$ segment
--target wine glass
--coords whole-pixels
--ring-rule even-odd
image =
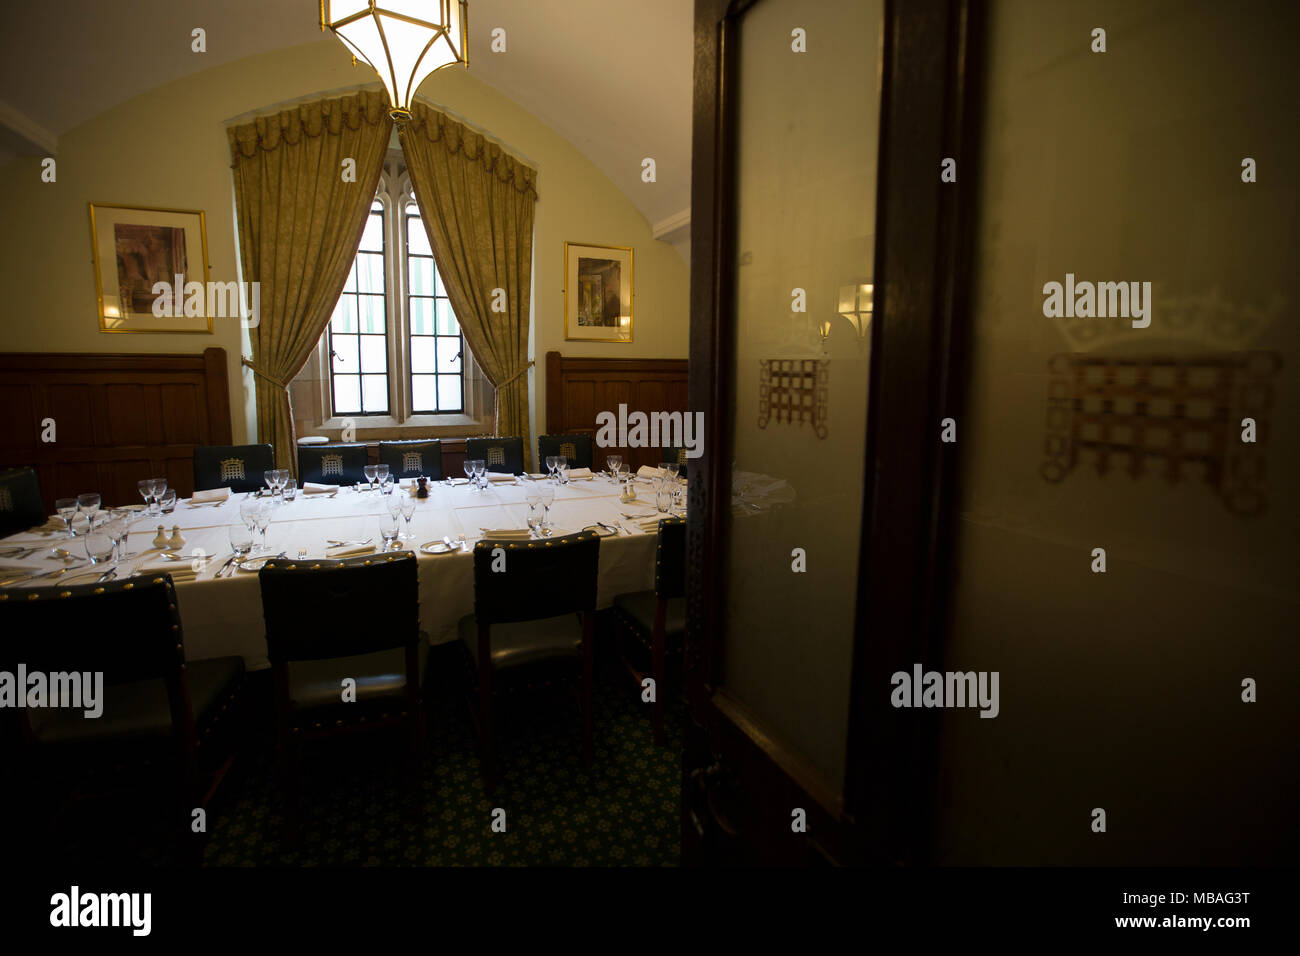
[[[673,493],[665,483],[656,493],[656,503],[657,511],[662,514],[670,512],[673,500]]]
[[[155,502],[158,506],[158,510],[152,513],[157,514],[161,514],[161,504],[160,499],[165,495],[168,490],[168,484],[166,478],[151,478],[153,485],[153,494]]]
[[[466,458],[463,463],[463,469],[466,476],[472,483],[474,480],[474,461],[470,459]]]
[[[390,480],[390,465],[381,463],[376,466],[376,476],[381,488]]]
[[[612,479],[617,484],[619,474],[622,467],[622,460],[621,456],[615,455],[606,456],[605,462],[607,467],[610,471]]]
[[[113,544],[113,561],[114,565],[125,559],[125,543],[128,533],[128,526],[126,521],[115,511],[111,519],[103,528],[104,533],[108,535]]]
[[[77,511],[86,516],[89,527],[93,530],[94,526],[94,516],[101,504],[101,496],[97,493],[85,493],[77,496]]]
[[[559,484],[568,484],[570,467],[569,461],[566,457],[560,456],[557,459],[556,477]]]
[[[146,506],[146,514],[152,514],[152,498],[154,491],[153,479],[144,479],[137,482],[137,488],[143,499]]]
[[[76,498],[63,498],[55,500],[56,514],[65,521],[68,537],[75,537],[75,533],[72,529],[72,520],[78,512],[78,503]]]
[[[547,456],[545,462],[550,480],[556,480],[556,473],[559,460],[560,460],[558,456]]]
[[[90,530],[84,537],[86,553],[92,564],[102,564],[114,557],[115,546],[112,538],[104,530]]]
[[[385,502],[385,506],[388,513],[395,521],[401,513],[404,499],[409,499],[411,495],[399,495],[395,494],[388,497]]]
[[[374,490],[377,473],[377,465],[369,465],[364,465],[363,472],[368,483],[370,492]]]
[[[278,469],[269,469],[264,471],[263,477],[265,485],[274,497],[278,479]]]
[[[674,462],[666,461],[660,464],[661,473],[673,482],[677,482],[679,471],[679,462]]]
[[[289,476],[283,483],[281,489],[281,497],[284,502],[292,502],[297,497],[297,480]]]
[[[245,526],[251,533],[256,526],[256,515],[260,502],[253,499],[246,499],[240,503],[239,511],[241,520]]]
[[[538,506],[541,500],[541,492],[539,488],[534,485],[531,485],[525,495],[525,499],[529,507],[527,518],[527,525],[531,532],[537,532],[539,523]]]
[[[265,553],[270,550],[267,546],[267,531],[272,515],[272,506],[270,502],[265,502],[259,504],[255,514],[255,519],[256,527],[261,537],[261,541],[259,549],[259,553]]]
[[[555,494],[555,490],[553,486],[546,486],[538,490],[540,502],[543,507],[543,511],[541,523],[543,534],[549,534],[551,526],[549,515],[549,510],[554,500]]]
[[[416,500],[409,495],[398,499],[400,512],[405,522],[405,532],[399,536],[404,540],[412,539],[414,536],[411,530],[411,521],[415,511],[416,505]]]

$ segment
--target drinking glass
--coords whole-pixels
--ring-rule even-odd
[[[281,490],[281,494],[284,501],[289,502],[295,500],[297,492],[297,480],[291,477],[285,480]]]
[[[658,513],[666,513],[670,511],[672,505],[673,497],[672,491],[665,485],[656,494],[656,505]]]
[[[534,532],[538,531],[539,521],[538,506],[541,500],[541,491],[535,486],[530,486],[524,497],[529,508],[526,520],[528,529]]]
[[[622,467],[622,460],[621,456],[616,455],[606,456],[606,465],[610,472],[613,480],[617,484],[619,474]]]
[[[261,537],[261,541],[259,549],[259,553],[265,553],[270,550],[267,546],[267,531],[272,515],[272,506],[270,502],[264,502],[259,504],[255,516],[256,527]]]
[[[565,484],[569,484],[569,472],[570,468],[569,459],[560,456],[557,460],[557,467],[556,472],[558,483]]]
[[[153,495],[155,499],[155,504],[168,490],[168,486],[166,478],[153,478]],[[156,514],[161,512],[153,512]]]
[[[55,504],[56,508],[56,513],[65,521],[68,537],[75,537],[75,533],[72,529],[72,519],[77,514],[78,508],[78,503],[76,498],[64,498],[56,500]]]
[[[377,465],[368,465],[363,466],[363,472],[369,485],[369,490],[373,491],[375,486],[375,482],[378,470]]]
[[[383,551],[390,551],[398,538],[398,525],[396,519],[393,518],[387,521],[381,521],[380,528],[380,532],[383,543]]]
[[[92,564],[100,564],[110,560],[114,554],[115,548],[112,538],[102,530],[92,530],[84,536],[86,554]]]
[[[168,514],[173,512],[175,508],[177,500],[177,494],[175,489],[169,489],[158,497],[158,501],[161,514]]]
[[[103,528],[103,532],[111,539],[113,546],[113,561],[114,565],[125,559],[125,542],[128,532],[128,523],[115,513],[112,518]]]
[[[405,522],[405,532],[400,536],[404,541],[414,537],[411,528],[411,521],[415,511],[416,505],[416,500],[410,496],[399,498],[399,510]]]
[[[385,502],[385,506],[388,513],[395,521],[401,513],[403,500],[411,498],[409,494],[402,495],[394,494],[389,497]]]
[[[475,479],[478,483],[480,489],[486,490],[488,483],[486,478],[487,464],[485,460],[479,459],[473,461]]]
[[[77,496],[77,504],[76,508],[77,512],[86,516],[88,524],[93,528],[94,523],[93,516],[98,510],[101,503],[101,496],[97,493],[85,493]]]
[[[152,514],[151,510],[153,491],[153,479],[145,479],[137,482],[137,487],[146,505],[146,514]]]
[[[389,479],[390,473],[390,465],[381,463],[375,466],[377,479],[381,486]]]
[[[550,480],[555,481],[559,458],[558,456],[547,456],[545,462]]]
[[[549,510],[554,500],[555,494],[555,488],[550,486],[539,489],[539,494],[540,502],[543,507],[543,513],[541,522],[541,526],[544,532],[548,532],[551,527],[551,523],[549,517]]]
[[[260,502],[254,499],[246,499],[241,502],[239,511],[242,522],[251,533],[256,526],[256,517]]]
[[[252,531],[246,524],[232,524],[229,528],[229,538],[232,549],[235,553],[237,562],[250,553],[253,546],[253,538]]]
[[[676,462],[668,462],[666,461],[660,464],[661,473],[675,483],[679,472],[679,464]]]
[[[381,495],[391,495],[395,484],[394,476],[390,473],[386,471],[379,477],[380,485],[380,491]],[[380,466],[386,468],[388,466]]]
[[[463,469],[466,476],[472,483],[474,480],[474,461],[466,458],[463,463]]]
[[[278,480],[278,469],[270,469],[265,471],[263,476],[265,485],[274,497]]]

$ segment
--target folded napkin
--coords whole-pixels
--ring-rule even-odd
[[[470,482],[469,478],[450,478],[448,480],[452,486],[468,485]]]
[[[174,582],[181,583],[195,580],[197,575],[193,568],[193,561],[157,561],[141,564],[138,569],[138,573],[142,575],[161,575],[170,574]]]
[[[529,540],[531,537],[531,532],[527,529],[482,529],[482,539],[499,540]]]
[[[330,559],[334,559],[367,554],[375,552],[376,548],[373,544],[368,545],[347,545],[326,549],[325,556]]]
[[[514,482],[516,477],[512,474],[494,473],[487,473],[486,477],[492,482]]]
[[[571,479],[590,479],[592,476],[592,471],[588,468],[571,468],[568,473],[568,477]]]
[[[527,473],[527,477],[536,480],[544,480],[549,478],[549,474],[541,473]]]
[[[637,477],[642,478],[656,478],[662,476],[662,469],[653,466],[645,465],[639,468],[637,472]]]
[[[66,534],[67,526],[63,518],[56,515],[50,517],[45,524],[31,528],[29,532],[37,534],[49,534],[59,532]]]
[[[660,519],[672,517],[674,516],[665,513],[664,515],[656,515],[655,517],[643,519],[630,519],[644,532],[653,534],[657,532]]]
[[[231,488],[226,488],[212,489],[196,491],[191,498],[191,503],[197,504],[219,502],[223,502],[227,500],[231,493]]]
[[[310,482],[305,482],[301,490],[304,495],[326,494],[330,494],[339,490],[339,485],[333,485],[321,484]]]

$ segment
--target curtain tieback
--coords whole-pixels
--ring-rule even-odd
[[[265,380],[283,389],[288,389],[288,383],[270,374],[263,368],[247,358],[241,357],[241,364],[246,367],[252,370],[254,374],[261,377]]]
[[[535,365],[535,361],[529,361],[523,368],[506,380],[495,387],[499,390],[509,385],[527,373],[527,371]]]

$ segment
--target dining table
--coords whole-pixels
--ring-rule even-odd
[[[624,500],[619,485],[605,475],[559,483],[522,476],[477,487],[462,478],[427,482],[427,497],[419,498],[407,487],[392,485],[391,495],[411,495],[415,504],[408,538],[397,543],[417,556],[421,628],[432,645],[455,640],[459,619],[474,612],[473,545],[491,531],[527,529],[528,490],[545,482],[555,490],[550,512],[550,538],[589,529],[601,535],[597,593],[598,608],[608,607],[619,593],[651,589],[654,581],[657,518],[685,512],[679,509],[659,514],[652,482],[634,479],[635,500]],[[239,654],[250,670],[268,667],[256,561],[231,563],[230,528],[243,526],[239,507],[252,493],[234,492],[217,503],[180,499],[170,514],[154,515],[133,509],[115,579],[155,572],[165,554],[172,555],[179,572],[175,579],[186,657],[193,660]],[[390,523],[387,495],[364,484],[339,487],[336,493],[303,494],[287,502],[263,493],[271,508],[263,556],[281,555],[289,559],[326,559],[340,554],[331,541],[382,553],[381,525]],[[0,540],[0,571],[7,574],[3,591],[11,594],[26,587],[92,584],[107,571],[104,565],[89,565],[82,536],[70,537],[55,518],[45,528],[22,531]],[[177,528],[184,542],[180,548],[154,546],[160,524],[169,540]],[[382,627],[388,608],[373,608],[375,627]],[[405,533],[407,522],[398,514],[398,524]]]

